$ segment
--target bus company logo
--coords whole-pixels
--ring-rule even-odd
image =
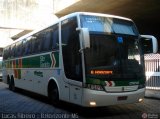
[[[43,72],[38,71],[34,71],[34,75],[41,77],[43,77]]]
[[[47,68],[51,67],[51,66],[50,62],[47,61],[45,56],[40,56],[40,68]]]

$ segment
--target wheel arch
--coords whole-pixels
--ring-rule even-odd
[[[53,86],[57,86],[59,95],[60,98],[60,90],[57,80],[55,78],[51,77],[48,82],[47,91],[47,96],[49,96],[49,91],[52,86],[55,87]]]

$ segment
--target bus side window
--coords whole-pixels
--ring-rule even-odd
[[[43,49],[45,52],[53,50],[52,49],[53,35],[53,26],[50,27],[46,29],[45,28],[44,34],[45,32],[44,38]]]
[[[22,56],[25,56],[25,52],[26,44],[25,45],[26,39],[23,39],[22,42],[22,49],[21,47],[22,52]]]
[[[21,57],[22,55],[22,41],[19,41],[16,46],[16,52],[15,53],[17,54],[16,57]]]
[[[34,46],[34,51],[35,53],[39,53],[43,52],[42,45],[43,47],[43,36],[42,32],[39,32],[34,35],[35,39]]]
[[[31,40],[30,38],[31,42],[31,53],[34,54],[39,52],[37,48],[39,44],[38,45],[38,41],[36,37],[37,36],[32,36]]]
[[[40,42],[41,46],[41,52],[45,52],[46,51],[45,47],[46,43],[45,44],[46,40],[45,35],[46,35],[44,31],[42,31],[39,36],[40,41],[41,43]]]
[[[17,45],[13,44],[9,47],[11,47],[11,52],[10,57],[13,58],[15,57],[15,46]]]
[[[10,59],[11,57],[11,46],[9,46],[6,51],[6,59]]]
[[[25,43],[26,41],[25,46],[25,51],[24,55],[30,55],[31,53],[31,40],[30,39],[26,39]]]
[[[59,48],[59,43],[58,30],[58,24],[57,24],[53,26],[52,36],[53,36],[51,40],[52,40],[51,43],[51,50],[58,50]]]
[[[25,43],[24,48],[24,56],[28,55],[27,54],[28,46],[28,44],[25,38],[24,45]]]
[[[3,59],[6,60],[6,47],[3,51]]]
[[[44,46],[44,51],[49,51],[50,47],[49,48],[50,44],[51,40],[50,40],[52,36],[51,33],[51,31],[50,30],[46,30],[45,37],[44,41],[45,39]]]
[[[28,43],[28,48],[27,53],[28,55],[32,54],[32,40],[29,40]]]
[[[34,44],[34,52],[36,53],[40,53],[40,45],[41,47],[40,42],[40,38],[39,40],[36,36]]]
[[[9,47],[7,47],[5,51],[5,59],[8,59],[9,57]]]
[[[8,52],[9,48],[8,47],[4,49],[4,52],[3,59],[6,60],[8,59]]]

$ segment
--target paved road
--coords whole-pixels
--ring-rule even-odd
[[[144,102],[142,103],[131,104],[125,105],[112,106],[100,108],[90,109],[82,108],[78,106],[62,102],[61,103],[61,104],[57,106],[53,106],[49,104],[47,98],[37,95],[33,94],[29,94],[31,93],[25,91],[19,90],[17,92],[13,92],[9,90],[7,85],[1,82],[0,83],[0,118],[6,119],[9,118],[18,118],[23,119],[28,118],[26,119],[33,118],[37,118],[41,119],[50,118],[55,118],[60,119],[58,118],[65,119],[94,119],[142,119],[142,114],[144,118],[148,116],[148,119],[155,119],[160,118],[160,100],[152,99],[145,98]]]

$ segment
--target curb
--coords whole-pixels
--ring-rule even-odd
[[[146,89],[145,96],[145,98],[149,98],[158,99],[160,100],[160,90]]]

